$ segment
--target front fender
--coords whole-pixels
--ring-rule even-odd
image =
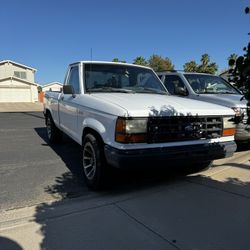
[[[93,118],[86,118],[83,122],[82,126],[83,130],[83,131],[87,128],[89,128],[95,130],[102,138],[104,141],[104,136],[106,132],[106,129],[101,122]]]

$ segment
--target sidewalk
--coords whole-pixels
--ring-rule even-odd
[[[93,250],[104,249],[114,250],[141,249],[157,249],[167,250],[178,249],[173,243],[169,242],[155,232],[152,231],[129,215],[116,203],[112,197],[105,199],[100,197],[85,201],[83,197],[69,200],[56,202],[49,204],[48,203],[19,209],[6,211],[0,214],[0,250],[19,250],[58,249],[62,250],[75,249]]]
[[[37,103],[0,103],[0,112],[39,112],[43,111],[43,104],[39,102],[35,102]]]
[[[249,152],[244,152],[240,157],[238,153],[227,163],[223,160],[219,160],[213,169],[205,171],[202,175],[198,174],[181,179],[161,183],[151,186],[145,186],[141,189],[118,191],[97,194],[89,197],[82,197],[51,202],[23,208],[0,212],[0,250],[25,250],[48,249],[100,250],[104,249],[113,250],[126,250],[135,249],[150,250],[161,249],[165,250],[172,249],[231,249],[244,250],[249,248],[250,242],[250,216],[249,212],[250,204],[250,173]]]

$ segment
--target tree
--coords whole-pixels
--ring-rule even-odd
[[[185,72],[196,72],[198,67],[197,63],[193,60],[192,61],[185,63],[183,67]]]
[[[210,62],[210,56],[207,54],[203,54],[201,57],[200,64],[198,64],[193,60],[188,62],[184,64],[184,71],[189,72],[195,72],[204,73],[215,74],[218,69],[218,65],[214,62]]]
[[[236,60],[238,57],[238,55],[234,53],[230,54],[230,56],[226,59],[229,61],[232,59],[236,61]]]
[[[246,52],[243,56],[239,56],[236,60],[231,60],[233,61],[228,63],[231,68],[229,72],[230,72],[234,78],[234,82],[235,82],[237,87],[240,88],[244,89],[244,95],[245,97],[248,101],[248,115],[250,118],[250,42],[249,42],[247,47],[244,48],[245,53]],[[248,124],[250,124],[250,119],[249,117]]]
[[[119,62],[126,63],[126,61],[124,60],[120,60],[117,58],[113,58],[112,62]]]
[[[214,63],[210,63],[210,58],[208,54],[203,54],[201,57],[201,63],[198,67],[198,72],[203,73],[215,74],[218,69],[218,68],[217,64],[213,62]]]
[[[38,93],[42,92],[42,87],[40,86],[37,87]]]
[[[232,75],[233,78],[234,76],[234,83],[235,81],[237,87],[242,88],[245,99],[248,101],[247,106],[247,115],[248,117],[247,124],[250,124],[250,41],[247,46],[243,50],[245,51],[245,55],[234,58],[230,58],[229,65],[231,69],[229,71]],[[246,6],[245,11],[246,14],[250,14],[250,8]]]
[[[133,61],[133,64],[145,66],[148,66],[148,64],[147,60],[143,57],[141,56],[136,57]]]
[[[234,53],[231,53],[233,54],[229,54],[231,55],[227,58],[228,62],[229,69],[233,69],[234,65],[234,61],[235,63],[238,57],[238,55]]]
[[[163,58],[163,57],[159,55],[154,54],[149,58],[148,63],[149,65],[154,71],[158,72],[165,71],[174,70],[174,66],[169,58]]]

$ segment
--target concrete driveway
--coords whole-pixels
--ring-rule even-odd
[[[33,103],[1,103],[0,101],[0,112],[38,112],[43,110],[43,104],[39,102]]]
[[[248,249],[250,244],[250,146],[241,146],[233,157],[213,162],[215,167],[201,173],[188,176],[181,176],[172,171],[151,169],[145,172],[115,173],[111,187],[100,193],[89,192],[84,183],[77,182],[74,176],[81,176],[81,172],[76,169],[78,162],[79,147],[67,138],[63,145],[53,148],[47,145],[42,117],[40,113],[16,114],[19,121],[19,129],[15,129],[15,125],[10,122],[15,117],[1,116],[0,168],[0,194],[2,209],[0,215],[0,249],[63,249],[244,249]]]

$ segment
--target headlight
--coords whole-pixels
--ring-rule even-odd
[[[116,124],[116,128],[115,139],[117,142],[124,143],[139,143],[146,142],[147,128],[147,119],[145,118],[135,118],[131,119],[127,118],[123,118],[119,117],[117,120]]]
[[[235,126],[234,117],[223,117],[223,136],[231,136],[235,134]]]

